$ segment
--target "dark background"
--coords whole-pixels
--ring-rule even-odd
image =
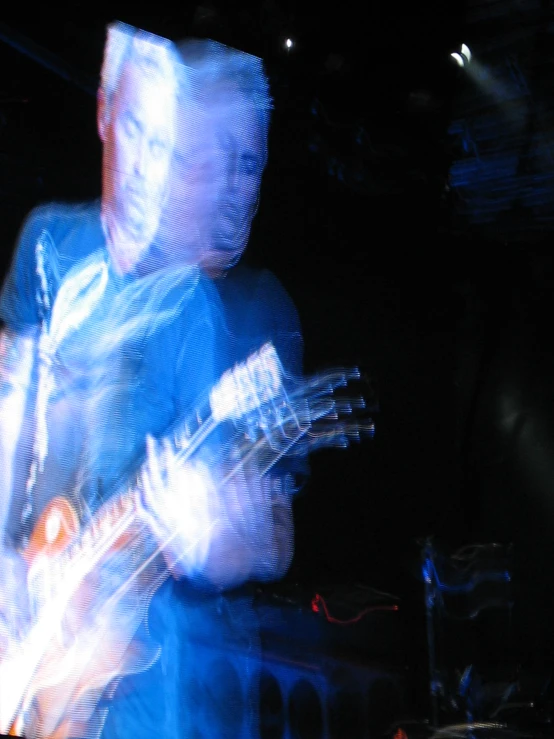
[[[6,17],[1,32],[10,43],[0,43],[0,229],[3,270],[7,269],[18,227],[29,208],[51,199],[78,200],[100,194],[100,147],[96,133],[94,88],[101,62],[106,22],[118,19],[166,37],[208,36],[265,58],[276,104],[261,202],[246,260],[273,269],[296,302],[304,330],[307,372],[334,365],[358,365],[375,390],[379,402],[374,440],[345,451],[322,452],[312,458],[312,478],[296,505],[296,555],[288,581],[306,583],[362,583],[400,595],[414,624],[413,650],[424,649],[423,596],[417,541],[432,533],[448,551],[469,541],[515,542],[518,598],[515,626],[523,662],[547,662],[552,658],[553,448],[552,247],[554,150],[551,146],[552,27],[554,19],[549,2],[348,2],[336,3],[253,2],[186,4],[157,3],[154,9],[133,15],[114,6],[104,16],[38,12]],[[18,32],[65,62],[68,80],[51,70],[15,47]],[[460,69],[448,55],[466,42],[474,53],[473,66]],[[288,35],[295,43],[289,52],[282,45]]]

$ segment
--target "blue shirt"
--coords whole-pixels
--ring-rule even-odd
[[[36,398],[33,411],[44,419],[48,448],[32,494],[32,514],[23,528],[30,529],[53,494],[71,495],[77,489],[89,511],[93,511],[139,463],[145,452],[145,436],[162,437],[171,425],[191,412],[197,402],[206,396],[216,378],[216,334],[218,303],[208,281],[201,278],[197,270],[160,270],[152,274],[143,269],[122,277],[112,269],[101,224],[99,203],[75,206],[51,205],[38,208],[29,215],[21,233],[11,268],[0,297],[0,319],[18,334],[40,326],[44,340],[36,370],[37,384],[50,385],[42,410]],[[29,466],[36,454],[29,448],[26,461]],[[40,371],[47,364],[50,381]]]

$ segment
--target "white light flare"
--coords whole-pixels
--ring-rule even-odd
[[[450,55],[456,62],[460,67],[464,67],[465,62],[463,57],[460,53],[454,52],[453,51]]]

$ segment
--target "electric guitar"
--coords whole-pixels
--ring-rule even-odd
[[[156,529],[154,514],[145,501],[142,468],[81,527],[77,512],[68,500],[60,496],[49,503],[34,530],[24,556],[28,565],[28,589],[34,605],[30,628],[20,642],[12,644],[0,662],[0,733],[57,739],[75,736],[91,739],[99,733],[89,722],[102,695],[124,675],[147,669],[158,658],[158,649],[132,641],[145,617],[151,597],[167,577],[169,561],[160,554],[171,549],[172,539],[178,535],[177,527],[162,542],[151,533]],[[357,371],[335,370],[295,383],[287,380],[274,347],[268,344],[226,373],[212,389],[208,402],[167,434],[166,441],[181,464],[188,465],[209,446],[218,428],[217,450],[212,461],[225,471],[218,484],[224,485],[250,462],[263,477],[284,455],[308,453],[319,447],[345,446],[373,428],[370,418],[364,425],[351,415],[354,408],[364,408],[363,400],[339,399],[334,391],[359,376]],[[189,544],[192,551],[202,537],[208,538],[216,521],[208,523]]]

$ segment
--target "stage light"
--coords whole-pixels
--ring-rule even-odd
[[[472,57],[471,52],[469,48],[466,44],[462,44],[461,49],[461,54],[465,59],[468,63],[470,62]]]
[[[463,67],[471,62],[472,56],[471,52],[469,48],[466,44],[462,44],[460,48],[459,52],[452,52],[450,55],[456,62],[460,67]]]
[[[287,50],[291,50],[294,44],[293,40],[291,38],[287,38],[284,43],[285,46]]]
[[[456,62],[460,67],[464,67],[464,60],[463,56],[459,53],[453,51],[450,55]]]

